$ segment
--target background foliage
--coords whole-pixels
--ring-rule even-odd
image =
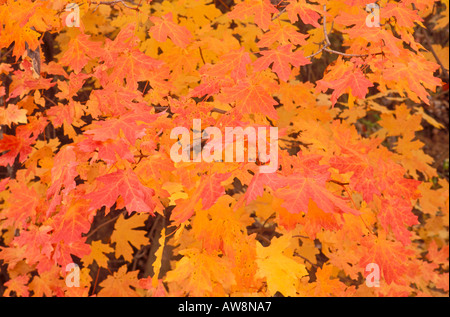
[[[0,0],[0,140],[0,266],[0,293],[4,296],[397,296],[449,296],[448,235],[448,75],[448,1],[425,0],[377,1],[381,9],[381,27],[367,27],[365,6],[373,0],[273,0],[76,1],[80,9],[80,28],[65,26],[67,1]],[[170,158],[170,130],[176,126],[191,127],[193,119],[201,119],[203,127],[274,126],[280,128],[278,172],[262,175],[255,163],[174,163]],[[68,287],[65,282],[67,264],[74,262],[81,267],[81,287]],[[382,271],[380,287],[367,287],[365,266],[370,263],[377,263]]]

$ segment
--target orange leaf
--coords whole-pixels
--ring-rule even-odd
[[[312,63],[307,59],[305,58],[303,52],[301,51],[292,52],[291,49],[292,45],[289,44],[284,46],[279,46],[276,50],[263,51],[259,52],[264,55],[254,62],[254,67],[255,71],[261,71],[268,68],[273,62],[273,71],[277,74],[280,79],[286,82],[290,77],[291,71],[290,64],[296,67],[306,65]]]
[[[270,0],[248,0],[238,3],[228,15],[232,19],[244,19],[248,17],[254,17],[254,21],[258,26],[264,30],[267,30],[271,21],[271,15],[279,12],[270,2]]]
[[[165,42],[168,37],[172,40],[174,44],[182,48],[186,48],[190,44],[192,36],[191,32],[185,27],[179,25],[173,22],[173,15],[171,11],[161,18],[152,16],[150,19],[155,25],[150,28],[149,32],[157,41],[161,42]]]

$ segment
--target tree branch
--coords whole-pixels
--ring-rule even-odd
[[[361,58],[367,57],[373,55],[379,55],[383,54],[383,52],[379,52],[371,54],[349,54],[334,50],[330,48],[331,44],[328,33],[327,28],[326,9],[326,5],[323,6],[324,11],[323,18],[323,25],[324,41],[321,43],[322,47],[316,52],[310,55],[305,57],[305,58],[309,59],[319,54],[323,51],[328,51],[326,52],[337,54],[346,57],[363,57]]]
[[[109,1],[105,1],[91,2],[91,4],[97,4],[97,6],[102,4],[107,5],[114,5],[118,3],[120,3],[125,7],[137,11],[140,5],[140,4],[137,5],[130,1],[118,0],[113,0]],[[127,2],[131,3],[134,5],[136,5],[136,7],[130,6]]]

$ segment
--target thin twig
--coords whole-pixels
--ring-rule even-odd
[[[90,232],[86,237],[86,239],[90,238],[91,236],[101,228],[110,223],[118,219],[123,213],[123,216],[126,212],[127,211],[123,211],[117,216],[101,224]]]
[[[296,252],[295,251],[293,255],[301,258],[310,264],[314,267],[318,267],[318,265],[310,261],[310,260]]]
[[[370,54],[350,54],[337,51],[332,49],[326,48],[323,49],[328,52],[333,53],[347,57],[367,57],[373,55],[379,55],[383,54],[383,52],[379,52]]]
[[[0,60],[5,56],[6,56],[13,50],[15,45],[13,44],[5,53],[0,56]]]
[[[429,39],[428,27],[425,22],[425,30],[424,28],[425,36],[425,41],[431,52],[438,63],[441,67],[443,74],[446,78],[447,80],[449,79],[449,75],[446,69],[434,50],[432,46],[432,44]],[[412,6],[413,10],[417,10],[417,9],[414,3],[412,3]],[[434,13],[435,6],[433,6],[433,11]]]
[[[276,19],[284,13],[286,12],[286,7],[284,8],[276,15],[272,18],[272,21]]]
[[[347,183],[340,182],[332,179],[328,181],[342,186],[349,185],[348,181]]]
[[[331,44],[328,33],[327,28],[326,9],[326,5],[324,5],[323,24],[324,41],[321,43],[322,47],[316,52],[310,55],[305,57],[305,58],[309,59],[319,54],[323,51],[328,51],[326,52],[337,54],[346,57],[360,57],[362,58],[367,57],[373,55],[379,55],[383,54],[383,52],[379,52],[371,54],[349,54],[334,50],[330,48]],[[334,22],[333,20],[331,29],[333,29],[333,26]]]
[[[122,0],[113,0],[111,1],[105,1],[91,2],[91,4],[97,4],[97,8],[99,4],[110,5],[114,5],[118,3],[121,3],[124,7],[135,10],[139,10],[138,9],[140,5],[138,5],[135,7],[130,6],[126,1]],[[135,4],[132,2],[131,2],[131,3]],[[130,2],[129,0],[128,2]]]
[[[328,46],[331,46],[331,43],[329,39],[326,27],[327,19],[326,21],[326,16],[327,12],[326,5],[323,6],[324,11],[323,18],[323,30],[325,38],[325,40]]]
[[[323,46],[316,52],[310,55],[305,57],[307,59],[309,59],[319,54],[328,47],[328,44],[323,44]]]

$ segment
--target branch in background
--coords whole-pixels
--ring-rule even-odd
[[[425,28],[423,31],[425,34],[425,41],[430,51],[433,55],[439,65],[441,66],[442,72],[446,79],[449,80],[449,74],[438,56],[437,55],[432,46],[432,44],[429,39],[430,37],[428,30],[429,29],[427,24],[425,22]],[[412,3],[412,6],[414,10],[418,10],[417,9],[414,3]]]
[[[448,82],[449,78],[449,74],[446,69],[445,67],[434,50],[433,47],[428,38],[428,34],[427,33],[425,39],[427,46],[428,46],[430,51],[433,55],[437,62],[440,66],[442,70],[443,75],[444,75]]]

